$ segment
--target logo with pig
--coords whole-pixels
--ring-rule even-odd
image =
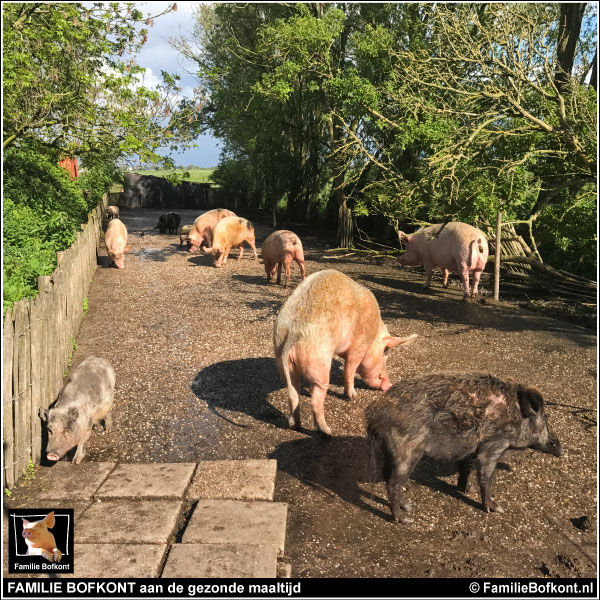
[[[54,572],[73,573],[74,569],[73,556],[73,509],[8,509],[9,525],[9,573],[50,573]]]

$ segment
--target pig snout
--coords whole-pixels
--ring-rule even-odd
[[[370,376],[363,371],[359,369],[359,373],[366,384],[370,387],[374,389],[379,389],[385,392],[389,390],[392,386],[391,382],[386,374],[379,374]]]
[[[53,452],[48,452],[47,455],[47,459],[51,461],[57,461],[60,459],[59,455]]]
[[[381,383],[380,388],[382,391],[387,392],[392,386],[391,382],[390,381],[387,377],[381,379]]]
[[[24,528],[22,532],[22,536],[27,539],[31,539],[32,537],[33,532],[30,530],[32,529]]]
[[[537,444],[533,446],[543,452],[559,457],[562,455],[562,447],[557,437],[550,431],[548,433],[548,441],[544,444]]]

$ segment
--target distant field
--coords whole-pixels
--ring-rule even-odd
[[[210,168],[200,168],[187,170],[185,169],[177,169],[178,173],[185,171],[188,171],[190,176],[184,180],[195,183],[211,183],[210,177],[215,168],[216,167]],[[171,171],[168,170],[140,170],[134,172],[144,175],[152,175],[158,177],[163,177]]]

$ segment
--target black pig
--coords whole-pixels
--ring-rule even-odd
[[[459,474],[458,487],[466,492],[470,471],[474,467],[477,471],[482,503],[486,511],[505,512],[491,497],[491,480],[498,460],[507,449],[532,447],[559,457],[561,453],[560,443],[548,426],[542,394],[536,388],[500,379],[487,374],[474,373],[463,375],[431,375],[405,380],[394,385],[385,396],[371,403],[366,410],[367,431],[373,460],[378,447],[383,455],[383,473],[386,483],[391,510],[395,522],[412,522],[402,511],[410,511],[412,506],[401,499],[401,491],[422,456],[457,461]]]
[[[153,229],[159,229],[160,234],[164,234],[166,230],[168,234],[176,234],[180,224],[181,219],[180,215],[174,212],[170,212],[160,216],[158,224]]]

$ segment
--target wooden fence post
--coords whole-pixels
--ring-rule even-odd
[[[14,425],[16,453],[16,472],[20,474],[25,471],[29,463],[31,448],[31,422],[30,355],[29,332],[29,307],[27,301],[21,300],[14,305],[15,325],[13,359],[16,367],[13,372],[16,376],[15,395],[15,414]]]
[[[13,487],[16,479],[15,476],[14,433],[14,408],[13,385],[13,358],[14,330],[12,314],[10,308],[5,312],[3,331],[3,352],[2,365],[3,371],[2,375],[3,379],[2,391],[3,399],[3,433],[4,455],[4,486],[9,489]]]
[[[30,333],[29,337],[31,352],[31,405],[30,409],[31,427],[31,456],[34,463],[38,462],[41,455],[41,422],[38,413],[42,403],[42,387],[41,383],[42,373],[42,355],[45,350],[42,343],[42,333],[43,335],[42,323],[40,319],[40,303],[39,296],[34,300],[30,300]]]
[[[494,299],[499,300],[500,269],[501,241],[502,212],[499,208],[498,208],[497,217],[496,230],[495,253],[494,278]]]

